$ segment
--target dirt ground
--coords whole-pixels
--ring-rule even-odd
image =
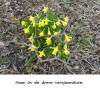
[[[99,74],[100,72],[100,0],[0,0],[0,74]],[[43,7],[44,6],[48,6],[49,8],[53,8],[55,11],[59,13],[61,17],[67,15],[70,17],[68,28],[69,31],[72,31],[72,35],[73,39],[70,44],[70,48],[71,54],[70,53],[71,60],[66,60],[66,64],[60,61],[56,60],[52,61],[42,62],[43,63],[38,62],[36,58],[27,66],[25,67],[24,65],[26,61],[32,54],[27,48],[26,46],[21,43],[27,42],[27,36],[23,34],[23,31],[21,27],[14,23],[14,17],[20,21],[24,18],[26,18],[34,11],[38,13]]]

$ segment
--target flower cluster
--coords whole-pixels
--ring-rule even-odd
[[[38,57],[46,59],[47,58],[51,58],[55,56],[57,56],[62,59],[64,57],[68,55],[69,55],[70,52],[68,48],[68,43],[71,41],[72,37],[71,37],[65,33],[65,30],[64,30],[67,25],[68,25],[69,17],[67,16],[62,19],[60,19],[56,13],[51,10],[50,12],[48,7],[44,7],[40,14],[31,15],[29,16],[29,20],[27,21],[21,21],[21,25],[24,31],[24,33],[28,35],[28,40],[29,40],[31,44],[29,48],[29,50],[31,50],[35,54],[37,51]]]

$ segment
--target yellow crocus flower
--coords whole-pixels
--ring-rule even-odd
[[[52,54],[56,56],[56,55],[58,51],[58,46],[54,48],[52,52]]]
[[[49,45],[51,44],[51,37],[50,37],[46,39],[46,44]]]
[[[66,16],[64,19],[64,21],[68,22],[69,20],[70,19]]]
[[[41,25],[41,22],[39,22],[38,26],[40,29]]]
[[[70,53],[67,49],[65,51],[64,49],[64,54],[67,55]]]
[[[49,21],[47,17],[44,21],[45,21],[45,25],[48,25],[48,21]]]
[[[45,57],[45,55],[44,51],[40,51],[39,54],[40,52],[39,56],[41,59],[44,55]]]
[[[44,20],[43,19],[40,23],[42,28],[43,27],[45,26]]]
[[[35,20],[33,23],[33,27],[35,27]]]
[[[49,11],[48,8],[49,7],[44,7],[43,12],[46,13]]]
[[[51,27],[54,29],[56,29],[56,25],[55,24]]]
[[[67,26],[68,23],[64,21],[62,21],[62,23],[64,27]]]
[[[32,36],[27,39],[32,43],[34,41],[33,36]]]
[[[29,19],[32,23],[35,19],[35,17],[31,16],[30,15]]]
[[[23,20],[21,23],[22,26],[25,26],[26,24],[25,20],[24,22]]]
[[[24,31],[25,34],[29,34],[29,29],[27,28],[25,28]]]
[[[64,47],[64,49],[67,49],[67,44],[65,44]]]
[[[43,36],[44,34],[42,31],[39,35],[39,36]]]
[[[57,35],[58,33],[59,32],[54,32],[54,35]]]
[[[36,51],[34,49],[37,47],[32,44],[29,48],[32,52]]]
[[[66,35],[65,38],[65,42],[70,42],[72,38],[72,37]]]
[[[48,35],[51,35],[51,33],[49,29],[48,31]]]
[[[59,19],[56,23],[57,26],[60,26],[60,22]]]

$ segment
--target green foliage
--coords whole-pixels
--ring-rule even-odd
[[[27,66],[36,56],[35,52],[26,62],[24,66]]]
[[[4,22],[0,21],[0,28],[3,24],[4,26]]]
[[[0,55],[0,62],[3,62],[3,59]]]
[[[68,36],[69,35],[65,33],[65,27],[67,26],[69,19],[67,16],[63,18],[63,20],[59,18],[59,17],[58,13],[54,12],[52,11],[54,10],[51,10],[49,11],[48,7],[44,7],[44,8],[40,14],[34,13],[34,15],[30,15],[28,21],[22,20],[20,26],[23,28],[25,35],[26,33],[29,38],[28,39],[30,42],[31,43],[29,48],[34,54],[29,58],[31,59],[27,60],[25,66],[29,64],[33,59],[33,58],[38,57],[42,59],[52,58],[56,56],[57,56],[61,59],[64,60],[68,54],[71,52],[69,52],[67,44],[70,42],[72,37]]]

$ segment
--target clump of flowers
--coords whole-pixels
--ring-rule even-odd
[[[56,12],[50,11],[48,7],[44,7],[40,14],[39,13],[34,15],[30,15],[29,18],[29,20],[27,21],[22,20],[21,23],[21,25],[24,31],[23,32],[28,35],[28,39],[26,40],[29,40],[30,44],[29,50],[30,50],[34,53],[32,54],[37,54],[35,55],[43,60],[49,58],[57,57],[61,59],[65,59],[70,53],[69,49],[68,48],[69,44],[67,44],[71,41],[72,37],[65,33],[65,27],[67,27],[69,19],[69,17],[68,16],[62,17],[62,19],[59,18]]]

